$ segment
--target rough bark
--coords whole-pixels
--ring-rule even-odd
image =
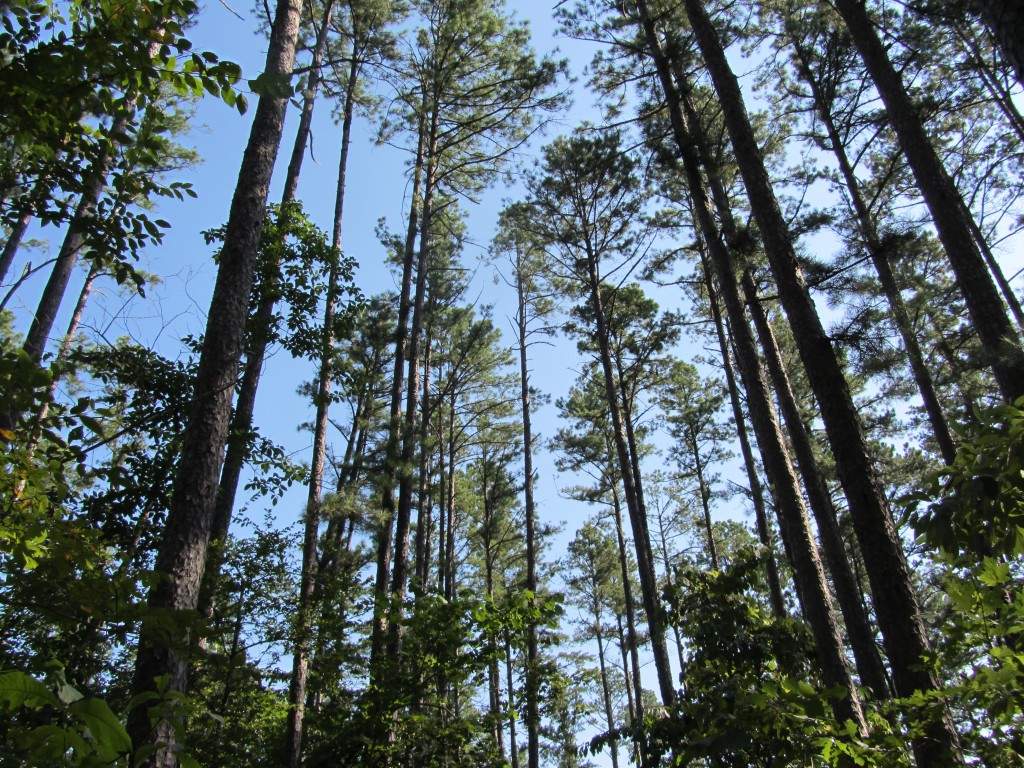
[[[188,614],[195,610],[206,557],[216,493],[227,435],[231,403],[241,355],[245,321],[271,176],[282,133],[288,98],[260,97],[234,194],[195,384],[195,393],[184,437],[171,503],[154,567],[163,577],[150,593],[148,603],[160,618],[142,622],[133,685],[134,694],[155,691],[157,677],[166,676],[168,691],[185,691],[187,683],[187,667],[184,651],[189,645]],[[293,65],[301,8],[298,0],[281,0],[276,9],[265,70],[270,76],[288,79]],[[165,719],[151,725],[146,706],[135,708],[128,723],[135,748],[163,742],[142,764],[148,767],[173,768],[177,761],[170,747],[176,741],[173,729]],[[157,623],[165,627],[165,611],[178,618],[180,623],[172,634],[158,629]]]

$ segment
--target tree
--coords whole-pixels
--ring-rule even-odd
[[[858,539],[865,557],[880,622],[898,695],[938,689],[936,677],[921,670],[921,661],[930,650],[906,561],[888,505],[874,469],[848,386],[801,275],[791,236],[771,187],[737,82],[728,63],[716,31],[702,3],[686,0],[684,8],[721,102],[728,132],[780,295],[821,411],[851,510]],[[915,749],[925,762],[955,764],[959,761],[956,735],[946,717],[939,717],[929,730],[929,739],[915,741]]]
[[[514,319],[519,358],[520,406],[522,418],[526,539],[526,589],[536,597],[538,591],[537,570],[537,523],[534,493],[533,438],[531,415],[532,410],[528,349],[536,335],[545,335],[551,331],[545,325],[537,326],[537,321],[544,321],[553,311],[553,303],[541,280],[543,249],[530,235],[528,222],[529,208],[523,205],[513,205],[503,210],[499,223],[499,231],[492,246],[492,253],[508,256],[513,277],[504,279],[514,284],[517,298],[517,307]],[[538,714],[536,668],[538,660],[538,638],[536,625],[528,628],[527,661],[526,719],[530,745],[538,742],[539,719]]]
[[[633,530],[645,609],[650,625],[662,699],[666,705],[672,702],[674,688],[662,623],[659,619],[657,589],[641,486],[627,444],[627,430],[612,354],[612,342],[604,300],[606,282],[619,274],[628,275],[648,248],[644,237],[634,229],[646,202],[636,170],[637,160],[621,152],[621,135],[615,131],[592,139],[579,133],[567,139],[560,139],[545,148],[543,168],[528,181],[536,235],[543,242],[566,292],[583,298],[587,316],[593,319],[593,340],[598,348],[622,485]]]
[[[195,609],[207,552],[217,485],[227,437],[231,399],[242,350],[243,334],[271,173],[281,137],[300,14],[298,3],[282,0],[277,7],[264,76],[268,91],[259,100],[231,208],[195,386],[195,393],[177,472],[172,503],[156,561],[156,570],[167,576],[150,592],[149,606],[154,609],[168,609],[180,616]],[[152,621],[142,623],[133,689],[140,695],[155,690],[157,678],[166,674],[168,690],[183,691],[187,684],[187,667],[183,655],[167,637],[160,637]],[[164,719],[152,724],[146,707],[137,707],[129,727],[136,750],[150,744],[155,748],[144,760],[146,765],[173,766],[177,762],[173,751],[174,731]]]
[[[569,585],[581,609],[588,612],[587,618],[581,622],[584,628],[583,639],[592,639],[597,645],[599,673],[607,730],[610,735],[617,731],[612,695],[611,681],[606,658],[607,635],[608,631],[603,622],[607,602],[618,590],[614,582],[618,574],[618,566],[613,539],[592,523],[587,522],[568,546],[567,565],[573,574],[569,579]],[[610,739],[611,760],[614,767],[618,768],[619,757],[616,737],[612,735]]]
[[[964,296],[975,327],[988,356],[1005,399],[1011,401],[1024,394],[1021,382],[1024,371],[1024,358],[1017,329],[1011,324],[973,235],[969,221],[970,215],[935,151],[911,101],[878,36],[865,6],[853,0],[836,0],[836,9],[843,18],[885,105],[889,119],[909,163]]]
[[[695,368],[680,361],[675,361],[661,396],[669,433],[676,442],[675,454],[679,480],[685,481],[696,480],[697,486],[696,492],[703,514],[704,527],[707,538],[707,550],[712,568],[716,570],[720,568],[712,522],[711,501],[714,493],[712,484],[716,479],[710,468],[730,455],[723,445],[726,435],[724,426],[717,422],[717,416],[724,402],[724,393],[713,382],[700,379]]]

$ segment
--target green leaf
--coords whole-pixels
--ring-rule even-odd
[[[131,741],[123,725],[105,702],[99,699],[91,698],[78,700],[69,706],[69,712],[79,719],[87,728],[95,743],[98,751],[112,756],[121,753],[129,752],[131,748]]]
[[[19,708],[25,706],[36,708],[46,705],[58,706],[59,702],[55,695],[43,684],[24,672],[18,671],[11,671],[0,674],[0,702],[4,703],[11,708]]]

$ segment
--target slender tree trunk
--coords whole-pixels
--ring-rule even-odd
[[[446,600],[451,601],[455,598],[456,570],[455,543],[457,524],[456,490],[455,486],[456,472],[456,397],[454,389],[451,394],[451,400],[448,413],[448,427],[449,439],[447,445],[448,479],[447,494],[448,524],[443,542],[439,542],[439,547],[443,547],[445,552],[444,561],[445,565],[444,594]]]
[[[865,5],[858,0],[835,0],[834,5],[846,24],[886,108],[887,115],[924,199],[966,302],[972,321],[1004,397],[1011,402],[1024,394],[1024,354],[1016,327],[1011,324],[990,273],[979,250],[969,223],[970,214],[935,150],[917,111],[876,32]],[[938,755],[944,748],[959,753],[958,741],[955,750],[951,723],[941,729],[949,734],[927,751]]]
[[[755,511],[755,519],[759,540],[765,548],[765,566],[773,614],[777,617],[786,617],[785,604],[764,503],[764,498],[740,400],[739,388],[734,371],[718,298],[704,246],[701,238],[701,257],[709,303],[722,356],[723,365],[739,442]]]
[[[320,27],[317,32],[309,69],[309,75],[303,95],[303,104],[283,188],[282,206],[297,199],[298,184],[311,130],[312,119],[322,77],[322,62],[327,49],[331,24],[336,0],[325,0]],[[354,51],[349,66],[349,73],[343,105],[343,120],[351,122],[351,110],[350,103],[354,98],[354,87],[360,67]]]
[[[896,692],[900,697],[939,689],[938,680],[923,663],[930,649],[908,568],[885,495],[870,459],[867,444],[847,382],[805,284],[789,232],[770,183],[746,110],[738,83],[729,66],[718,37],[700,0],[683,0],[686,11],[722,106],[725,122],[750,202],[763,238],[770,265],[811,384],[819,404],[859,540],[867,564],[878,617],[892,669]],[[920,766],[963,764],[958,737],[947,711],[927,727],[927,735],[913,740]],[[835,0],[840,8],[849,4],[849,0]],[[1024,376],[1018,376],[1019,385],[1024,387]],[[1006,328],[1005,314],[1000,310]]]
[[[62,376],[61,363],[67,358],[81,322],[94,283],[101,271],[99,261],[93,261],[85,282],[80,292],[79,297],[60,347],[51,367],[51,380],[48,390],[47,396],[37,414],[37,421],[42,422],[48,413],[50,405],[54,400],[58,386]],[[29,451],[33,453],[38,446],[40,434],[36,431],[29,446]]]
[[[962,45],[969,65],[976,71],[990,97],[1000,109],[1008,125],[1015,134],[1019,143],[1024,141],[1024,117],[1013,101],[1012,89],[1006,84],[985,60],[971,24],[955,18],[950,25],[953,32]]]
[[[394,601],[393,612],[395,617],[389,629],[388,654],[396,661],[401,653],[405,597],[407,593],[409,566],[409,551],[414,478],[413,465],[417,441],[420,387],[420,347],[423,337],[423,328],[430,262],[431,234],[435,188],[436,157],[437,109],[432,114],[426,163],[425,189],[412,318],[409,342],[405,416],[401,427],[402,445],[399,472],[399,497],[396,517],[394,561],[390,597]]]
[[[426,145],[426,126],[421,123],[414,169],[408,226],[404,245],[402,277],[395,337],[395,357],[391,390],[382,497],[383,520],[377,536],[376,576],[374,587],[374,622],[371,639],[370,673],[372,681],[378,681],[387,628],[388,587],[392,550],[392,536],[396,511],[394,489],[397,477],[401,443],[400,423],[406,352],[408,341],[416,235],[419,230],[419,206],[420,188]]]
[[[616,483],[612,481],[611,486],[613,511],[618,549],[627,627],[627,641],[633,672],[632,677],[634,688],[636,722],[641,723],[644,715],[642,681],[640,677],[639,645],[636,627],[636,612],[632,586],[622,519],[621,504]],[[638,742],[638,747],[646,763],[646,758]]]
[[[430,398],[432,343],[433,335],[432,329],[429,325],[426,332],[426,341],[423,368],[423,377],[418,438],[420,449],[417,496],[417,516],[413,549],[412,592],[418,597],[423,593],[426,583],[426,546],[431,513],[428,489],[431,471],[430,463],[431,453],[428,449],[430,414]]]
[[[669,590],[675,590],[675,582],[672,572],[671,559],[668,547],[667,532],[663,515],[658,514],[658,535],[661,552],[665,568],[665,582]],[[679,629],[678,622],[670,622],[677,650],[677,657],[680,667],[680,676],[685,682],[686,674],[686,662],[682,638]],[[717,556],[715,566],[717,570]]]
[[[608,672],[605,657],[605,641],[600,620],[600,614],[601,608],[596,596],[592,607],[595,617],[595,622],[594,626],[597,644],[599,669],[606,720],[609,734],[615,730],[615,721]],[[610,744],[611,759],[613,768],[618,768],[619,761],[618,746],[618,739],[613,739]]]
[[[514,678],[511,645],[511,638],[506,630],[505,643],[506,682],[506,689],[508,693],[509,729],[509,744],[511,768],[519,768],[519,752],[517,742],[514,691]]]
[[[536,512],[534,496],[534,477],[532,443],[531,402],[529,388],[527,305],[526,289],[523,272],[525,268],[521,255],[517,253],[516,272],[516,282],[518,301],[517,319],[520,366],[520,394],[522,414],[526,537],[526,589],[532,594],[531,603],[536,604],[537,591],[536,558]],[[526,721],[528,732],[528,768],[539,768],[539,727],[538,696],[539,686],[537,665],[538,659],[538,636],[536,624],[531,622],[527,629]]]
[[[262,96],[258,104],[231,207],[197,375],[191,413],[185,432],[171,503],[154,568],[164,576],[150,592],[148,605],[158,613],[160,626],[166,628],[166,611],[178,616],[196,608],[205,561],[234,388],[241,354],[244,330],[270,179],[279,147],[288,99]],[[173,692],[187,689],[187,663],[179,648],[188,646],[187,634],[170,643],[153,619],[142,622],[133,686],[135,695],[156,690],[156,678],[166,676],[166,690]],[[280,0],[275,14],[265,71],[272,77],[288,78],[292,68],[302,5],[296,0]],[[172,768],[177,762],[171,748],[175,742],[174,730],[165,719],[151,725],[146,706],[134,709],[128,724],[135,748],[163,743],[140,764],[147,767]]]
[[[312,635],[312,626],[318,570],[318,548],[324,468],[326,458],[335,340],[334,329],[337,310],[341,263],[343,220],[347,164],[353,114],[355,90],[358,77],[358,66],[353,56],[346,89],[338,178],[335,203],[332,242],[332,263],[330,268],[321,337],[320,368],[317,387],[313,450],[305,515],[303,553],[293,664],[289,690],[289,708],[285,739],[285,763],[288,768],[298,768],[302,761],[303,723]]]
[[[717,549],[713,531],[712,519],[710,505],[710,492],[704,476],[704,469],[695,435],[691,436],[690,447],[694,459],[697,475],[704,523],[708,546],[708,551],[713,570],[719,570],[719,563]]]
[[[591,307],[594,313],[595,329],[604,381],[613,437],[627,509],[630,515],[644,606],[647,617],[662,701],[667,707],[673,704],[675,691],[664,629],[664,622],[661,617],[657,584],[646,517],[642,514],[628,445],[618,389],[615,379],[612,357],[602,301],[600,284],[595,257],[588,251],[589,290]]]
[[[70,222],[52,270],[41,297],[23,347],[32,360],[38,363],[42,360],[46,345],[73,271],[85,241],[85,230],[104,189],[107,177],[113,166],[114,158],[112,154],[104,154],[97,163],[92,182],[80,199],[74,215]],[[112,129],[115,135],[122,135],[127,129],[130,117],[120,117]]]
[[[0,285],[4,282],[11,266],[33,218],[33,209],[29,207],[12,226],[0,257]]]
[[[774,483],[781,526],[786,529],[805,615],[812,630],[825,683],[843,689],[843,695],[834,701],[835,716],[841,721],[851,720],[863,736],[867,729],[857,693],[847,668],[838,626],[826,584],[824,572],[812,536],[800,489],[771,403],[767,381],[761,368],[754,338],[744,316],[741,296],[730,254],[720,235],[700,171],[700,161],[693,137],[699,126],[689,126],[673,81],[671,70],[644,0],[638,0],[637,7],[649,50],[655,59],[658,75],[668,103],[674,134],[682,159],[694,210],[714,267],[737,347],[737,359],[747,394],[748,406],[764,461]]]
[[[794,34],[791,41],[797,53],[800,73],[811,89],[819,115],[825,128],[852,203],[861,234],[868,249],[890,308],[891,316],[903,341],[910,367],[930,421],[934,435],[946,464],[951,464],[956,454],[955,444],[909,315],[886,251],[867,203],[861,193],[860,186],[838,129],[819,82],[810,66],[810,58],[807,52],[797,41]]]

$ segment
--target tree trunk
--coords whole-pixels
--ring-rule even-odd
[[[847,668],[838,626],[826,585],[824,572],[812,536],[800,489],[771,403],[767,381],[761,368],[754,338],[744,316],[742,301],[730,253],[720,235],[700,171],[700,161],[693,137],[700,128],[688,124],[672,79],[672,73],[644,0],[638,0],[637,6],[649,50],[655,59],[659,78],[667,100],[675,138],[682,159],[695,214],[715,269],[737,348],[737,361],[748,397],[748,407],[765,464],[775,485],[780,523],[788,532],[794,568],[805,615],[813,633],[824,680],[827,686],[841,687],[844,693],[833,704],[836,716],[841,722],[852,720],[860,734],[866,735],[867,729],[857,693]]]
[[[342,252],[342,236],[347,164],[356,86],[358,78],[358,66],[353,56],[345,93],[342,134],[332,236],[332,263],[330,267],[321,336],[320,365],[317,387],[313,450],[305,514],[303,553],[292,672],[289,689],[289,708],[285,739],[285,762],[288,768],[299,768],[302,761],[303,722],[309,666],[318,564],[318,548],[324,467],[326,456],[335,342],[334,327],[337,310]]]
[[[423,335],[424,311],[428,286],[427,278],[430,264],[431,232],[435,191],[437,114],[435,109],[432,114],[426,162],[425,189],[413,304],[412,321],[409,342],[405,416],[401,427],[402,447],[399,469],[399,497],[396,517],[394,561],[390,597],[394,601],[393,612],[395,617],[390,626],[388,654],[396,661],[401,653],[405,597],[407,593],[409,566],[409,552],[414,475],[412,470],[417,441],[420,387],[420,347]]]
[[[811,440],[801,416],[775,335],[757,295],[757,289],[748,269],[743,275],[743,285],[749,310],[761,342],[768,368],[804,482],[807,498],[816,521],[819,535],[852,648],[861,682],[870,688],[877,699],[889,698],[889,685],[884,666],[874,639],[874,632],[861,598],[861,591],[848,557],[834,506],[824,480],[820,473]]]
[[[935,150],[920,118],[876,31],[864,3],[857,0],[835,0],[834,5],[846,24],[886,108],[887,115],[924,199],[966,302],[974,326],[1005,399],[1011,402],[1024,395],[1024,354],[1016,327],[1010,322],[991,275],[977,246],[969,222],[970,214]],[[949,734],[928,751],[954,747],[953,734]],[[951,730],[951,723],[942,730]]]
[[[431,512],[428,489],[431,472],[430,460],[431,452],[427,450],[429,434],[432,342],[433,337],[432,328],[429,324],[426,331],[426,341],[423,368],[418,438],[420,449],[417,496],[417,517],[413,550],[413,564],[411,580],[411,588],[415,596],[419,597],[424,591],[427,580],[425,570],[428,532],[430,527]]]
[[[216,501],[209,558],[201,589],[199,609],[207,618],[212,617],[215,586],[223,564],[223,551],[229,530],[251,430],[257,394],[269,340],[268,333],[279,294],[276,285],[264,286],[251,322],[250,347],[245,353],[246,361],[230,426],[227,448]],[[285,180],[281,204],[281,218],[286,215],[284,208],[295,201],[302,164],[308,142],[314,105],[320,80],[320,66],[327,44],[327,32],[334,0],[329,1],[314,53],[309,82]],[[343,102],[342,163],[347,164],[347,153],[351,130],[353,102],[358,71],[353,60]],[[280,279],[279,263],[271,268],[270,272],[275,283]],[[339,179],[345,172],[339,168]]]
[[[713,570],[719,570],[719,563],[717,549],[714,537],[710,504],[710,492],[704,476],[704,471],[698,444],[694,436],[690,441],[690,448],[693,456],[696,469],[703,515],[703,519],[707,540],[709,557]]]
[[[536,558],[536,512],[534,496],[534,477],[532,447],[531,403],[529,388],[529,372],[527,348],[527,301],[523,270],[525,269],[521,255],[517,252],[516,281],[518,304],[517,324],[520,365],[520,396],[522,413],[526,539],[526,589],[532,594],[531,603],[536,604],[537,591]],[[539,686],[537,665],[538,659],[538,636],[536,624],[532,621],[527,628],[526,720],[528,732],[528,768],[539,768],[539,729],[538,696]]]
[[[787,615],[765,507],[763,492],[752,451],[740,400],[739,388],[732,363],[719,303],[706,253],[701,247],[701,257],[709,303],[722,356],[723,365],[739,442],[755,511],[755,521],[759,540],[765,549],[765,567],[773,615],[780,618]]]
[[[243,159],[229,217],[197,375],[190,417],[185,432],[171,503],[154,569],[165,576],[150,592],[148,604],[160,617],[159,624],[166,627],[165,610],[180,617],[196,608],[205,561],[234,388],[242,349],[243,335],[270,180],[281,137],[288,99],[263,96],[259,101]],[[156,690],[156,678],[166,675],[166,689],[171,692],[184,692],[187,684],[187,665],[180,649],[188,646],[188,630],[179,625],[177,638],[166,637],[153,619],[142,622],[132,691],[137,695]],[[281,0],[277,7],[267,56],[266,71],[272,77],[287,79],[292,69],[302,4],[295,0]],[[151,726],[145,705],[133,710],[128,729],[136,749],[148,744],[164,743],[142,762],[145,767],[173,768],[177,761],[171,748],[176,740],[173,727],[164,719]]]
[[[884,637],[898,696],[939,689],[938,679],[926,669],[924,661],[930,651],[910,573],[886,499],[870,459],[867,444],[847,382],[805,284],[789,232],[770,183],[737,82],[706,11],[699,0],[684,0],[684,5],[721,104],[727,128],[753,212],[759,226],[776,284],[823,418],[861,548],[866,559],[880,626]],[[927,735],[913,740],[920,766],[963,764],[958,738],[947,712],[927,727]],[[849,0],[837,0],[837,4],[846,5]],[[1017,380],[1024,386],[1024,375]]]
[[[1006,60],[1012,68],[1018,82],[1024,85],[1024,2],[1020,0],[976,0],[983,20],[989,29]]]
[[[879,278],[879,282],[889,304],[892,319],[903,341],[910,367],[942,456],[947,465],[952,463],[956,454],[955,444],[917,338],[905,303],[898,285],[887,253],[859,184],[833,116],[827,104],[820,85],[811,68],[808,54],[793,35],[792,41],[799,61],[799,71],[811,89],[818,112],[826,131],[852,203],[859,227]]]
[[[652,647],[662,701],[667,707],[673,704],[675,691],[664,628],[646,518],[641,511],[618,390],[613,369],[613,363],[601,296],[600,279],[597,272],[596,260],[592,253],[587,253],[590,302],[594,313],[595,329],[611,424],[611,430],[620,472],[620,476],[632,527],[644,605],[651,636]]]
[[[519,758],[516,731],[516,723],[514,693],[514,679],[511,646],[511,639],[506,629],[505,638],[506,688],[508,692],[509,730],[509,747],[511,768],[519,768]]]
[[[426,126],[421,122],[414,169],[408,226],[404,245],[402,275],[395,339],[395,356],[389,408],[388,436],[386,445],[382,501],[383,520],[378,531],[374,593],[374,622],[371,639],[370,672],[371,680],[378,680],[387,627],[388,584],[392,551],[392,535],[396,511],[394,488],[397,477],[400,446],[400,423],[406,352],[408,341],[416,235],[419,230],[419,198],[426,143]]]
[[[642,681],[640,675],[639,647],[636,628],[636,614],[622,520],[621,505],[616,481],[611,480],[612,503],[623,588],[624,607],[626,616],[626,640],[633,672],[632,676],[633,696],[635,700],[634,723],[638,725],[642,723],[644,714]],[[635,740],[641,766],[647,765],[647,758],[639,734],[635,734]],[[628,685],[630,680],[629,667],[624,667]]]
[[[594,605],[592,607],[595,617],[595,622],[594,626],[597,644],[599,669],[606,720],[609,734],[615,730],[615,723],[608,672],[605,657],[605,643],[600,618],[600,605],[595,595]],[[612,739],[610,745],[612,768],[618,768],[618,739]]]
[[[23,239],[33,219],[33,213],[31,208],[20,216],[20,217],[12,226],[0,257],[0,283],[4,282]]]
[[[82,195],[71,220],[35,313],[23,347],[30,358],[38,364],[42,360],[46,345],[80,252],[85,243],[85,230],[104,189],[107,177],[113,165],[114,157],[110,154],[104,154],[95,167],[92,183]],[[112,131],[116,135],[123,135],[127,129],[129,118],[123,117],[116,121]]]
[[[36,421],[43,422],[55,397],[57,388],[62,376],[60,364],[67,358],[81,322],[95,280],[101,272],[99,262],[93,261],[77,302],[59,350],[51,366],[51,379],[48,390],[47,396],[39,410]],[[37,431],[33,437],[29,447],[30,453],[35,451],[40,436]]]

